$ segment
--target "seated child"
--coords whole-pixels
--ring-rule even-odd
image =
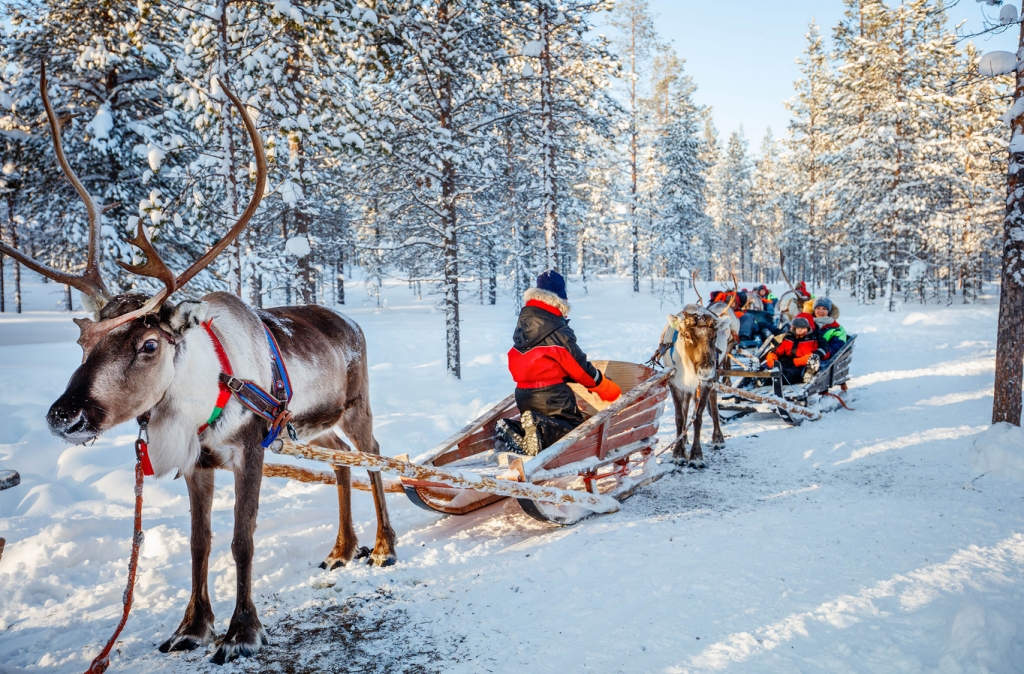
[[[568,326],[567,316],[570,310],[563,277],[553,270],[542,272],[537,280],[537,287],[527,290],[524,295],[525,305],[521,311],[513,337],[514,345],[508,353],[509,369],[517,385],[515,392],[516,403],[521,413],[521,421],[500,418],[496,425],[496,433],[511,451],[533,457],[581,424],[585,420],[577,405],[576,396],[566,382],[574,381],[600,396],[602,400],[613,401],[621,395],[620,388],[592,365],[577,344],[575,334]]]
[[[818,372],[821,362],[829,357],[827,347],[821,338],[821,333],[814,329],[813,317],[809,314],[802,313],[793,319],[789,332],[775,350],[766,354],[764,364],[773,369],[778,362],[785,380],[788,384],[809,383]]]
[[[836,318],[839,312],[834,312],[834,305],[828,297],[819,297],[814,302],[813,312],[815,325],[817,329],[821,334],[822,341],[826,344],[830,357],[838,352],[849,341],[846,331],[838,322]]]

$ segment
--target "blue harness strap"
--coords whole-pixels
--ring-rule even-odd
[[[282,427],[287,421],[286,411],[292,395],[291,383],[278,344],[269,329],[264,323],[265,334],[268,340],[273,378],[272,393],[268,393],[251,381],[238,379],[225,373],[221,373],[221,380],[244,407],[271,423],[271,428],[261,444],[265,449],[277,439]],[[289,433],[294,433],[289,424]],[[276,423],[282,418],[282,423]]]

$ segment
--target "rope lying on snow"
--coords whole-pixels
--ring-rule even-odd
[[[834,398],[839,401],[843,408],[849,411],[855,411],[855,408],[848,407],[841,397],[837,395],[830,392],[824,391],[823,394]]]
[[[136,447],[137,459],[135,470],[136,483],[135,488],[134,527],[133,541],[128,571],[127,583],[123,598],[123,611],[121,619],[114,633],[98,656],[93,661],[85,674],[103,674],[109,666],[109,655],[127,621],[132,604],[134,587],[140,549],[144,538],[142,527],[143,468],[138,443]]]

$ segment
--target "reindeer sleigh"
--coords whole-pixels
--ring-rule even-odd
[[[505,451],[494,429],[498,419],[519,417],[513,394],[494,405],[460,431],[411,462],[407,454],[392,458],[359,453],[328,450],[311,445],[281,440],[271,446],[273,452],[398,475],[398,481],[388,480],[386,491],[403,491],[416,506],[448,515],[466,515],[508,498],[515,498],[525,513],[538,520],[563,525],[571,525],[593,514],[613,512],[638,489],[659,479],[672,470],[656,461],[656,435],[669,391],[667,381],[673,371],[657,371],[643,365],[614,361],[592,361],[597,368],[621,386],[623,395],[612,403],[606,403],[576,384],[571,384],[582,412],[590,418],[563,438],[534,457],[522,457]],[[331,481],[332,475],[282,467],[271,469],[283,476],[306,481]]]
[[[857,335],[851,333],[845,346],[825,362],[811,382],[795,385],[787,384],[778,369],[762,370],[756,367],[762,355],[770,349],[775,341],[766,342],[751,361],[753,366],[749,369],[719,369],[719,375],[721,379],[716,387],[724,403],[719,405],[722,423],[727,423],[757,412],[774,413],[791,425],[798,425],[806,420],[819,420],[822,413],[846,406],[840,395],[831,393],[830,388],[838,387],[845,393]],[[740,378],[734,387],[732,378]]]

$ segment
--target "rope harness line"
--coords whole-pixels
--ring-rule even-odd
[[[849,411],[855,411],[855,408],[851,408],[847,406],[845,402],[840,396],[827,391],[823,391],[822,394],[827,395],[836,399],[839,401],[843,408]]]
[[[144,474],[152,474],[152,468],[149,464],[148,451],[148,413],[139,418],[140,434],[135,444],[136,453],[135,478],[134,530],[126,586],[123,596],[123,610],[121,618],[114,632],[102,650],[92,662],[85,674],[103,674],[109,666],[109,655],[127,621],[132,605],[140,549],[144,539],[142,528],[142,503]],[[148,465],[148,473],[144,469]]]

